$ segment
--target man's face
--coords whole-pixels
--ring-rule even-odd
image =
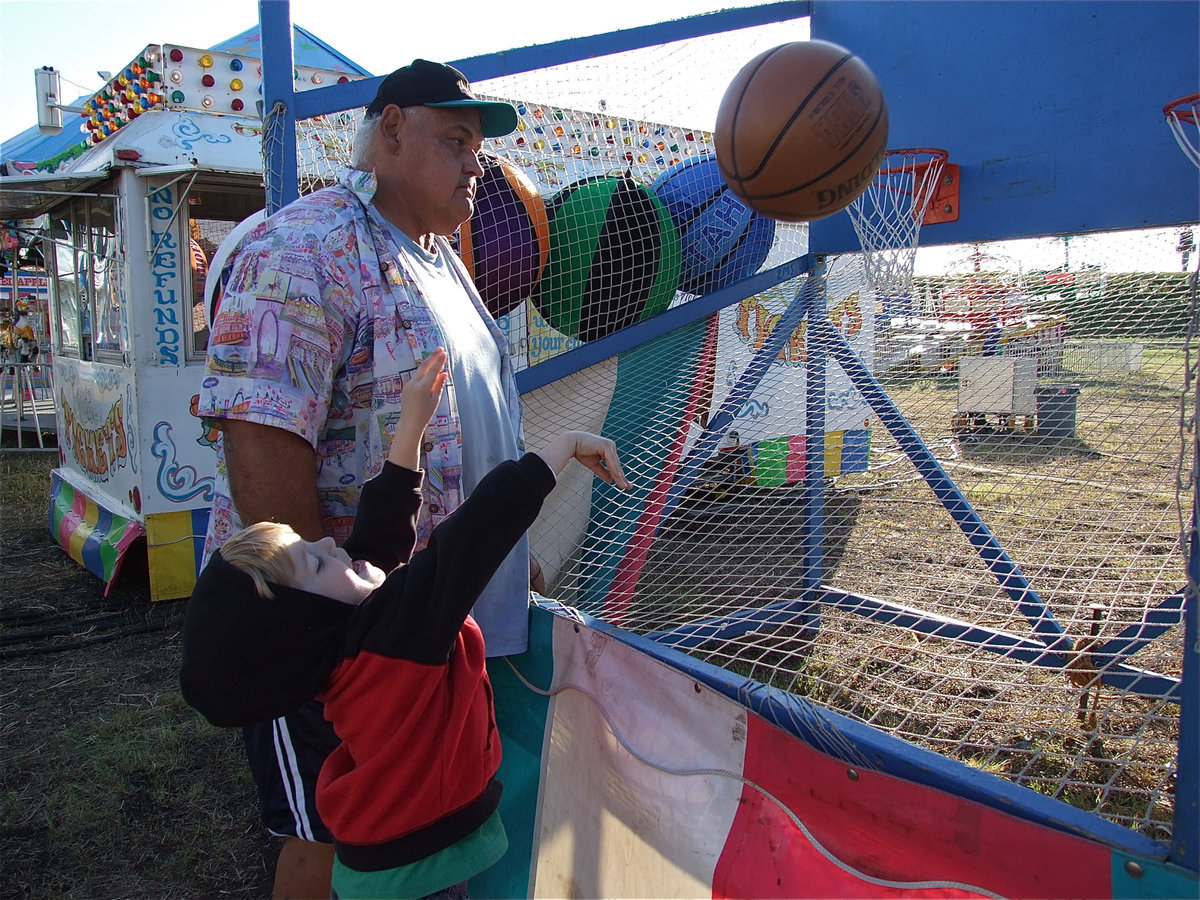
[[[406,216],[417,230],[417,235],[405,229],[413,237],[428,234],[450,235],[473,214],[476,180],[483,175],[478,156],[483,140],[478,112],[471,109],[412,107],[402,110],[387,108],[384,114],[384,131],[396,144],[384,163],[391,168],[389,182],[400,187],[395,202],[401,204]]]

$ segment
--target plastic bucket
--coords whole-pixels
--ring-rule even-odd
[[[1074,438],[1076,434],[1077,401],[1081,386],[1072,384],[1048,384],[1035,386],[1037,433],[1042,436],[1054,438]]]

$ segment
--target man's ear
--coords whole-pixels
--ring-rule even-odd
[[[381,131],[384,136],[389,147],[393,147],[401,143],[401,135],[407,118],[403,109],[395,104],[388,104],[381,113]]]

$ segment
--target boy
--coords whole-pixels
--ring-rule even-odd
[[[559,435],[543,451],[501,464],[484,478],[461,507],[434,528],[427,547],[413,555],[422,472],[418,470],[421,439],[447,379],[444,350],[426,359],[403,390],[401,409],[384,470],[365,485],[353,532],[342,549],[329,538],[310,544],[278,523],[257,523],[232,536],[201,572],[186,612],[181,673],[183,697],[217,726],[236,726],[280,717],[316,696],[343,742],[323,765],[317,785],[317,807],[335,837],[334,894],[338,897],[418,897],[453,888],[497,862],[508,844],[497,810],[500,784],[493,779],[501,758],[480,631],[468,611],[519,537],[529,528],[562,469],[573,457],[621,490],[628,488],[612,441],[579,431]]]

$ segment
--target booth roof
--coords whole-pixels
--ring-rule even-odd
[[[60,156],[75,157],[87,149],[82,132],[78,128],[79,119],[75,114],[65,113],[63,130],[58,135],[43,135],[35,125],[16,135],[0,142],[0,159],[6,168],[1,174],[15,175],[38,168],[40,164]],[[295,64],[308,67],[367,76],[371,73],[299,25],[293,25],[293,50]],[[239,54],[258,59],[262,57],[260,28],[256,25],[207,49],[222,52]],[[93,97],[93,91],[81,96],[69,105],[79,107]]]

